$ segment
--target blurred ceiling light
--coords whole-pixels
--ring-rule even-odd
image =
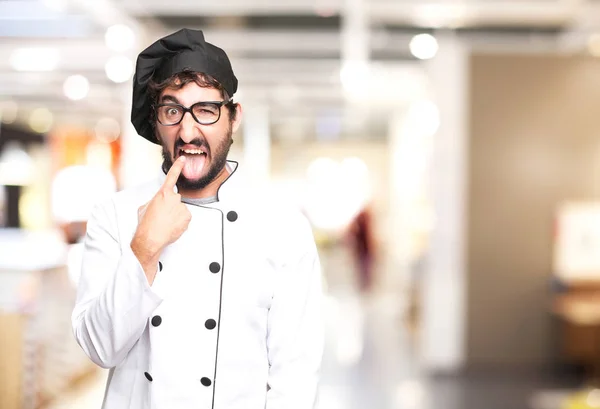
[[[596,34],[591,35],[588,40],[588,49],[590,54],[596,57],[600,57],[600,34],[598,33],[594,33]]]
[[[76,101],[85,98],[88,94],[90,87],[89,80],[88,82],[87,78],[81,75],[72,75],[66,79],[63,85],[63,90],[66,96],[70,99]]]
[[[46,133],[52,128],[53,120],[54,119],[52,113],[46,108],[38,108],[32,112],[29,118],[29,125],[32,130],[38,133]]]
[[[124,56],[113,56],[108,61],[105,66],[105,71],[108,78],[112,81],[116,83],[123,83],[127,81],[131,78],[134,69],[133,62],[128,58]]]
[[[10,57],[10,63],[13,68],[18,71],[51,71],[57,68],[60,59],[60,55],[57,49],[51,48],[20,48],[13,51]]]
[[[434,102],[427,100],[420,100],[412,103],[409,109],[407,121],[410,130],[419,134],[430,137],[434,135],[438,131],[440,124],[440,113],[438,107]]]
[[[126,51],[134,47],[135,39],[135,35],[132,29],[126,25],[120,24],[115,25],[111,26],[106,30],[105,37],[105,42],[108,48],[114,51],[121,52]]]
[[[439,46],[437,41],[435,37],[430,34],[423,33],[425,34],[419,34],[413,37],[410,42],[409,47],[411,52],[416,58],[424,60],[433,58],[437,53]]]
[[[34,170],[34,165],[32,160],[28,153],[21,147],[20,143],[13,141],[8,141],[4,147],[0,155],[0,185],[23,186],[27,185],[32,181]]]
[[[5,124],[11,124],[15,122],[17,117],[18,107],[17,103],[11,100],[7,100],[3,101],[0,101],[0,121]]]
[[[105,118],[101,118],[97,123],[95,127],[95,134],[96,138],[102,142],[106,143],[110,143],[114,141],[119,138],[120,132],[120,126],[119,122],[112,118],[107,117]]]
[[[59,11],[64,11],[66,8],[67,4],[67,0],[42,0],[43,5],[52,10]]]

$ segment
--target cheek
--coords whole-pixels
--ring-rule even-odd
[[[212,152],[219,149],[227,138],[228,132],[228,127],[218,127],[203,131],[203,134]]]
[[[170,127],[168,128],[162,127],[157,128],[158,138],[162,145],[167,147],[170,152],[172,150],[177,137],[177,131]]]

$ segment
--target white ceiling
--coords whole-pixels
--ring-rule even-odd
[[[97,0],[0,0],[0,101],[10,99],[18,103],[21,123],[35,107],[45,106],[53,112],[57,123],[77,123],[91,127],[101,116],[111,116],[121,120],[128,114],[130,83],[115,84],[106,77],[104,65],[115,54],[124,54],[134,60],[138,52],[157,38],[182,27],[203,28],[207,40],[225,49],[230,55],[240,83],[240,98],[249,102],[263,101],[271,106],[274,122],[285,122],[286,118],[312,120],[321,112],[342,111],[346,105],[340,77],[341,61],[348,51],[343,48],[361,28],[365,30],[357,37],[357,44],[364,38],[378,77],[393,80],[393,97],[400,103],[411,98],[410,88],[419,77],[420,62],[412,57],[409,50],[410,39],[419,32],[436,32],[439,28],[456,29],[457,36],[475,48],[490,50],[499,49],[534,51],[540,50],[583,51],[590,35],[600,28],[600,2],[584,0],[444,0],[435,1],[413,0]],[[55,70],[48,72],[18,72],[11,66],[10,57],[15,50],[24,47],[52,47],[58,50],[60,59]],[[137,42],[129,52],[117,53],[107,47],[104,40],[105,29],[116,23],[126,24],[135,31]],[[86,75],[91,84],[90,94],[81,101],[71,101],[63,95],[63,81],[72,74]],[[363,7],[364,14],[349,13],[348,5]],[[381,115],[370,115],[372,123],[381,124]]]

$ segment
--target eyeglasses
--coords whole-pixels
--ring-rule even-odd
[[[189,112],[197,123],[204,125],[210,125],[219,121],[221,114],[221,107],[231,102],[232,98],[228,100],[220,101],[215,101],[197,102],[188,108],[180,104],[174,103],[159,104],[155,106],[156,116],[159,123],[165,126],[173,126],[179,124],[182,120],[185,114]]]

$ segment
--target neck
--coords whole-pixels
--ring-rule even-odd
[[[201,189],[187,190],[179,189],[179,193],[183,198],[194,199],[199,199],[211,197],[216,196],[219,188],[223,182],[227,179],[230,173],[228,170],[226,165],[217,176],[208,185]]]

